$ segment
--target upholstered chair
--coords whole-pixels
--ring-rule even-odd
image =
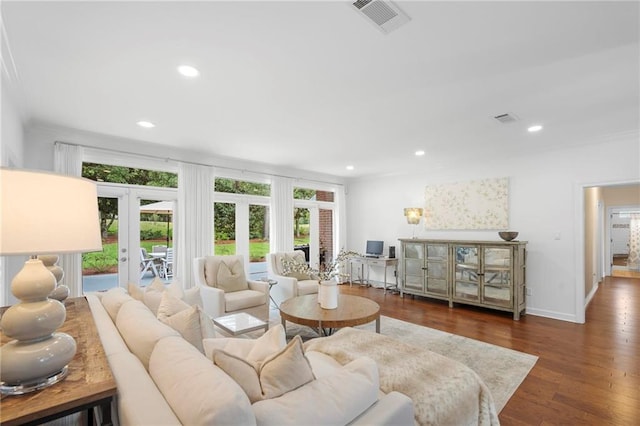
[[[318,293],[319,287],[318,281],[304,275],[298,273],[284,274],[283,265],[283,260],[287,258],[302,263],[306,263],[303,250],[296,250],[292,252],[279,252],[267,254],[267,268],[269,278],[276,280],[278,284],[273,286],[271,290],[271,295],[278,304],[290,298],[308,294]]]
[[[227,255],[225,256],[210,256],[195,258],[193,262],[193,270],[196,284],[200,289],[204,310],[210,317],[214,318],[234,313],[245,312],[265,321],[269,321],[269,287],[268,282],[247,280],[243,256],[239,255]]]

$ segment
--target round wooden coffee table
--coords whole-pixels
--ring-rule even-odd
[[[322,334],[331,334],[333,329],[361,325],[376,320],[376,332],[380,334],[380,308],[377,303],[364,297],[342,294],[338,294],[338,307],[334,309],[322,309],[319,304],[317,294],[311,294],[288,299],[281,303],[279,308],[282,324],[286,331],[286,320],[297,324],[304,325],[317,329]]]

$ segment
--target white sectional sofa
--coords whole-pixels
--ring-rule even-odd
[[[142,302],[115,288],[103,294],[88,294],[87,298],[105,351],[118,388],[116,418],[120,425],[205,425],[222,424],[245,425],[325,424],[384,425],[414,425],[414,406],[408,396],[395,392],[384,394],[379,389],[377,366],[368,358],[361,358],[356,362],[343,366],[327,355],[317,352],[305,353],[316,379],[279,397],[251,403],[243,388],[177,331],[156,318],[155,314]]]

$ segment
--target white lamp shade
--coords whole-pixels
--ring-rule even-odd
[[[1,168],[0,173],[0,255],[6,255],[87,252],[102,250],[96,187],[95,183],[87,179],[50,173]]]

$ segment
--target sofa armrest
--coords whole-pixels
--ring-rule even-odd
[[[224,292],[220,289],[204,285],[199,285],[204,312],[213,319],[225,315],[225,303]]]
[[[249,287],[249,289],[267,294],[267,297],[269,294],[269,285],[266,281],[252,280],[247,280]]]
[[[278,305],[284,301],[293,297],[298,296],[298,292],[297,287],[298,282],[297,278],[280,275],[272,274],[268,277],[275,280],[279,282],[271,288],[271,295],[274,299]]]
[[[407,396],[401,393],[393,391],[381,398],[373,405],[363,413],[352,421],[349,425],[360,425],[364,426],[375,425],[403,425],[412,426],[415,424],[414,415],[414,408],[412,400]]]

